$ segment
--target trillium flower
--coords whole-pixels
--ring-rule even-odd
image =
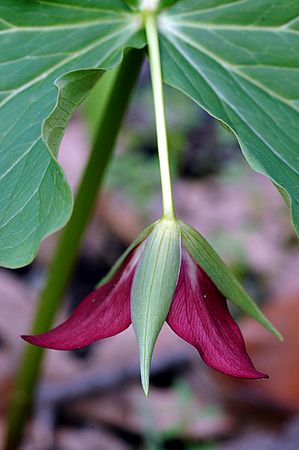
[[[143,232],[115,265],[102,283],[81,302],[68,319],[47,333],[31,336],[22,336],[26,341],[41,347],[60,350],[70,350],[84,347],[96,341],[118,334],[133,324],[139,347],[142,385],[146,394],[148,393],[150,362],[157,337],[165,321],[177,335],[195,347],[207,365],[225,374],[235,377],[252,379],[267,378],[268,376],[255,369],[247,353],[241,331],[228,310],[226,298],[230,299],[276,334],[279,334],[260,311],[202,236],[189,226],[176,220],[161,219]]]

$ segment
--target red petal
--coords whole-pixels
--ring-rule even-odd
[[[80,348],[88,345],[98,340],[118,334],[127,328],[131,324],[130,303],[130,291],[139,255],[138,249],[135,249],[128,257],[113,279],[95,290],[82,301],[67,320],[52,330],[46,333],[33,336],[22,336],[24,340],[38,346],[43,347],[60,350],[68,350]]]
[[[243,337],[238,326],[229,313],[225,299],[214,284],[206,274],[194,261],[184,248],[182,251],[182,263],[178,282],[171,308],[167,318],[168,323],[175,333],[192,345],[198,350],[203,360],[211,367],[227,375],[242,378],[267,378],[268,376],[256,370],[247,354]]]

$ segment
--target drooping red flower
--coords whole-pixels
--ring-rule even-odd
[[[207,365],[227,375],[235,377],[253,379],[269,377],[255,369],[246,351],[244,340],[238,326],[231,316],[224,296],[188,251],[183,239],[179,239],[179,254],[180,262],[171,302],[166,314],[166,322],[177,335],[195,347]],[[132,288],[138,267],[152,233],[148,236],[129,253],[111,279],[96,289],[83,300],[67,320],[50,331],[46,333],[33,336],[22,336],[26,341],[41,347],[60,350],[71,350],[86,346],[98,340],[118,334],[127,328],[131,323],[131,306]],[[165,232],[161,237],[160,242],[168,238]]]

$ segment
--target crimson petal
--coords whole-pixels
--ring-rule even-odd
[[[203,270],[197,264],[183,247],[182,252],[182,262],[178,282],[170,311],[166,320],[176,334],[196,348],[207,365],[225,374],[235,377],[252,379],[257,378],[268,378],[268,376],[256,370],[247,354],[243,337],[238,326],[231,316],[227,307],[226,300]]]
[[[59,350],[70,350],[84,347],[98,340],[115,335],[123,331],[131,324],[130,303],[130,291],[139,256],[138,247],[127,258],[120,269],[112,279],[112,280],[96,289],[91,293],[81,302],[68,319],[47,333],[40,334],[33,336],[21,336],[24,340],[38,346]]]

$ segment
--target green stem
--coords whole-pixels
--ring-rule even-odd
[[[131,94],[141,67],[143,59],[143,51],[131,50],[124,58],[106,101],[107,105],[101,117],[97,134],[76,196],[72,217],[64,229],[57,246],[48,274],[46,283],[40,297],[32,328],[32,334],[48,331],[51,326],[69,282],[80,248],[80,242],[92,211],[108,164],[114,147],[117,136],[125,115]],[[28,411],[31,407],[36,384],[38,380],[43,356],[43,349],[27,344],[19,366],[9,410],[5,446],[5,450],[13,450],[17,449],[22,437],[25,424],[28,418]]]
[[[163,208],[163,216],[169,218],[174,218],[175,216],[173,201],[171,179],[169,163],[168,147],[167,130],[164,103],[163,84],[162,79],[160,55],[158,35],[157,24],[157,17],[154,11],[144,11],[144,20],[148,46],[152,83],[154,101],[156,124],[157,138],[161,180]]]

